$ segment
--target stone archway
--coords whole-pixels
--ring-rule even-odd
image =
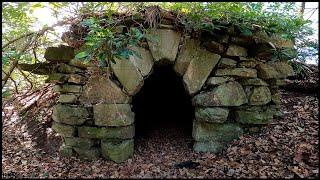
[[[265,44],[257,43],[242,47],[246,42],[233,34],[224,34],[227,38],[212,40],[202,43],[205,47],[200,46],[200,40],[184,37],[180,33],[170,29],[157,29],[150,32],[152,36],[158,36],[159,42],[148,42],[149,50],[142,47],[131,47],[142,57],[130,56],[129,60],[118,59],[116,64],[111,63],[111,71],[95,67],[91,64],[86,64],[74,58],[74,49],[66,46],[51,47],[46,50],[45,59],[56,63],[50,63],[38,65],[30,65],[20,65],[21,69],[33,71],[35,73],[50,73],[47,82],[57,83],[53,90],[60,93],[57,104],[53,109],[52,118],[54,122],[52,128],[63,137],[64,142],[60,149],[61,154],[68,156],[76,154],[80,157],[88,159],[96,159],[101,155],[105,158],[117,162],[121,162],[132,156],[134,151],[134,143],[133,139],[135,134],[134,118],[135,114],[132,110],[132,97],[140,91],[146,78],[150,75],[153,67],[160,64],[171,64],[176,73],[181,77],[187,92],[192,97],[192,104],[195,109],[195,116],[192,127],[192,136],[195,141],[193,149],[198,152],[219,152],[226,147],[228,143],[237,138],[247,129],[255,128],[268,123],[279,109],[280,100],[278,88],[285,78],[293,73],[292,67],[284,62],[272,62],[258,58],[260,52],[254,54],[255,48],[249,48]]]

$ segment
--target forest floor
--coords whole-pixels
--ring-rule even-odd
[[[135,152],[133,157],[122,163],[118,164],[102,159],[93,162],[83,161],[75,157],[69,158],[61,157],[57,151],[62,142],[61,137],[51,130],[52,119],[51,121],[52,106],[57,96],[48,90],[41,94],[35,93],[24,99],[18,97],[14,102],[6,105],[2,113],[2,178],[37,178],[41,177],[58,178],[228,178],[232,177],[237,178],[288,178],[319,177],[319,120],[318,96],[281,90],[282,100],[281,110],[285,113],[283,118],[275,119],[259,133],[251,135],[242,135],[239,140],[233,141],[226,150],[219,154],[203,153],[196,153],[192,151],[192,138],[174,129],[170,129],[155,131],[151,134],[135,140]],[[26,112],[19,115],[19,111]],[[31,104],[30,108],[25,108]],[[25,106],[21,105],[24,101]]]

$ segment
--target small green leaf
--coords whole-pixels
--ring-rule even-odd
[[[79,53],[74,57],[77,59],[82,59],[88,56],[88,53],[85,51]]]

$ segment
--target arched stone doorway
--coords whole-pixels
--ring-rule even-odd
[[[137,94],[132,97],[132,110],[135,114],[135,131],[136,129],[135,137],[139,138],[145,135],[151,135],[153,130],[169,129],[178,131],[186,137],[191,138],[192,136],[192,122],[194,118],[194,109],[191,100],[191,96],[187,93],[183,83],[182,77],[177,75],[174,70],[172,65],[163,65],[159,66],[154,66],[151,74],[144,81],[144,85]]]

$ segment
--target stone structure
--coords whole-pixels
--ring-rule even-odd
[[[278,114],[280,101],[278,85],[282,83],[284,78],[293,74],[293,69],[284,61],[271,62],[263,53],[263,48],[267,51],[271,49],[267,41],[262,41],[257,33],[249,37],[230,31],[226,31],[211,39],[200,40],[200,38],[187,36],[173,29],[156,29],[151,32],[160,39],[160,43],[147,42],[149,49],[142,47],[132,47],[141,55],[141,59],[132,55],[128,60],[118,59],[116,64],[111,64],[110,69],[96,67],[91,63],[86,63],[75,59],[75,53],[73,48],[68,46],[48,47],[44,57],[51,63],[36,64],[37,69],[33,70],[33,73],[42,74],[50,74],[46,82],[55,83],[54,91],[61,94],[54,108],[52,117],[54,121],[52,128],[64,138],[64,142],[60,149],[61,153],[66,156],[78,155],[79,157],[93,160],[101,156],[116,162],[122,162],[134,154],[135,116],[131,109],[131,99],[141,88],[145,79],[152,71],[153,66],[166,63],[171,65],[178,75],[182,76],[186,91],[192,96],[192,101],[195,111],[192,135],[195,141],[193,148],[197,152],[219,152],[227,147],[227,144],[236,139],[244,133],[256,130],[269,122]],[[33,65],[19,64],[23,70],[31,70]],[[278,42],[277,46],[282,46]]]

